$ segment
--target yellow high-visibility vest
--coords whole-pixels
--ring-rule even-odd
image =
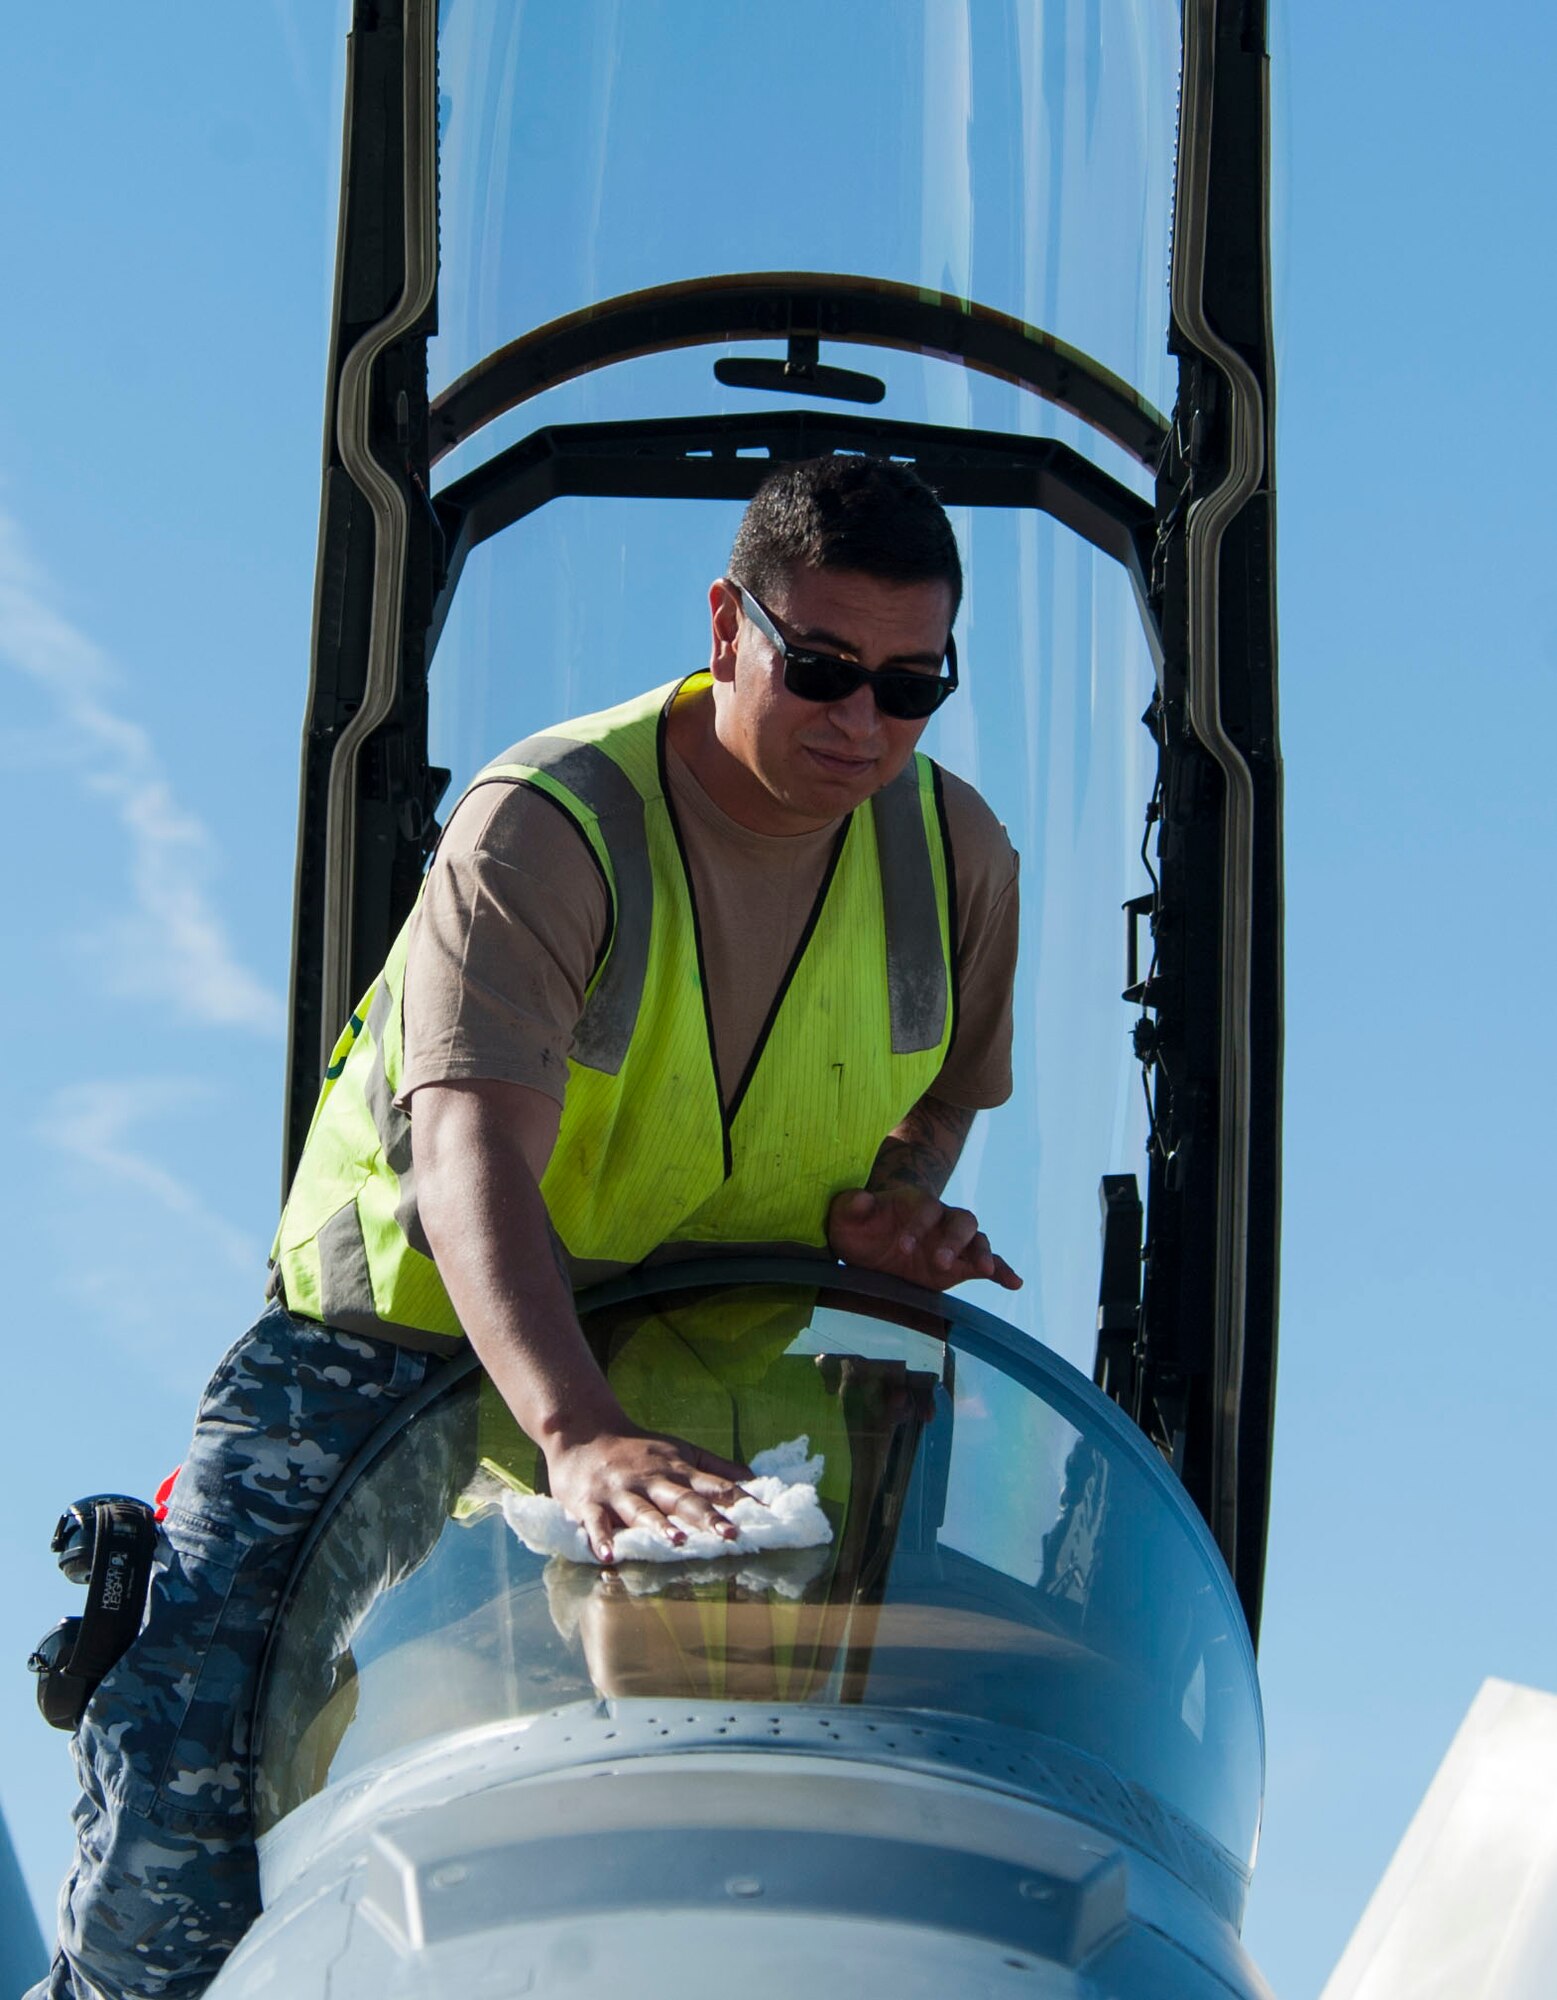
[[[541,1190],[579,1283],[639,1264],[652,1254],[715,1244],[820,1249],[831,1196],[865,1183],[882,1140],[934,1081],[951,1040],[955,1010],[955,891],[936,766],[923,755],[842,824],[816,906],[746,1074],[725,1094],[716,1070],[693,896],[664,773],[666,719],[676,694],[708,685],[706,673],[522,741],[473,781],[523,783],[546,793],[581,829],[610,892],[610,935],[574,1034],[559,1135]],[[336,1044],[272,1254],[278,1286],[294,1313],[413,1345],[440,1348],[462,1332],[417,1214],[409,1116],[393,1105],[402,1071],[402,993],[409,923]]]

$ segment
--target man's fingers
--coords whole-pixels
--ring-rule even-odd
[[[971,1275],[994,1282],[1009,1290],[1021,1289],[1023,1281],[1003,1258],[994,1253],[987,1237],[983,1232],[979,1232],[967,1245],[963,1259]]]
[[[933,1260],[938,1268],[950,1270],[962,1256],[975,1254],[973,1248],[980,1235],[976,1218],[971,1212],[964,1209],[953,1209],[944,1211],[940,1227],[941,1240],[934,1253]]]
[[[753,1477],[749,1466],[724,1459],[700,1448],[688,1446],[687,1457],[699,1469],[689,1483],[693,1491],[716,1508],[727,1509],[746,1496],[745,1483]],[[717,1514],[707,1525],[731,1540],[738,1531]]]
[[[978,1277],[987,1278],[993,1275],[995,1261],[987,1235],[978,1230],[963,1248],[961,1261]]]
[[[635,1492],[624,1492],[614,1502],[617,1513],[628,1526],[650,1529],[675,1546],[681,1546],[686,1540],[686,1530],[647,1495]],[[676,1489],[671,1485],[666,1505],[675,1505]]]
[[[734,1505],[743,1496],[744,1488],[740,1483],[732,1483],[709,1474],[695,1473],[685,1482],[691,1491],[717,1507],[724,1508]]]
[[[667,1498],[662,1492],[659,1497],[665,1513],[684,1528],[701,1529],[718,1535],[726,1539],[734,1539],[738,1531],[716,1508],[694,1491],[683,1489],[673,1498]]]
[[[688,1446],[686,1459],[652,1474],[642,1485],[626,1490],[615,1503],[618,1514],[631,1526],[651,1528],[677,1547],[685,1542],[688,1530],[703,1530],[731,1540],[739,1533],[719,1509],[734,1505],[742,1496],[742,1487],[729,1478],[701,1469],[699,1461],[749,1478],[749,1469]]]
[[[752,1476],[750,1467],[742,1463],[725,1459],[700,1447],[688,1446],[686,1452],[687,1460],[699,1473],[725,1483],[730,1501],[738,1498],[741,1485]],[[692,1482],[698,1490],[722,1502],[725,1496],[711,1489],[705,1476]]]
[[[598,1560],[608,1565],[614,1562],[613,1533],[616,1523],[611,1511],[600,1505],[589,1505],[582,1508],[579,1522]]]
[[[946,1210],[939,1200],[932,1196],[925,1196],[917,1211],[905,1219],[899,1238],[899,1245],[904,1254],[912,1255],[933,1232],[944,1228],[946,1220],[954,1212]]]
[[[744,1496],[743,1482],[751,1478],[750,1468],[673,1437],[644,1433],[592,1445],[578,1458],[562,1455],[550,1466],[552,1492],[584,1530],[596,1559],[607,1565],[617,1559],[620,1532],[627,1528],[647,1529],[677,1548],[685,1545],[689,1531],[703,1531],[730,1541],[738,1532],[725,1516]]]
[[[732,1505],[740,1496],[739,1489],[695,1474],[683,1485],[679,1472],[660,1475],[648,1490],[649,1498],[684,1541],[686,1529],[702,1529],[732,1540],[737,1531],[712,1502],[710,1495],[724,1496],[724,1505]]]

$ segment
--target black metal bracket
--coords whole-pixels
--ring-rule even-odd
[[[748,501],[776,463],[861,449],[910,460],[947,506],[1033,507],[1048,513],[1123,566],[1132,579],[1154,659],[1161,649],[1147,600],[1146,571],[1156,530],[1151,504],[1069,447],[1053,440],[899,422],[831,411],[796,410],[550,427],[536,431],[443,490],[435,498],[448,549],[448,569],[435,601],[427,646],[430,661],[470,549],[559,496],[575,496]]]
[[[1120,998],[1131,1005],[1150,1006],[1149,979],[1142,977],[1140,967],[1139,934],[1141,919],[1155,920],[1158,899],[1155,891],[1124,901],[1122,906],[1126,921],[1126,984]]]
[[[818,336],[790,333],[783,362],[767,358],[720,358],[714,362],[714,375],[723,385],[762,391],[794,391],[840,401],[876,404],[884,399],[887,385],[876,376],[820,363],[820,340]]]
[[[1104,1175],[1100,1183],[1102,1253],[1093,1380],[1100,1389],[1137,1420],[1137,1348],[1139,1336],[1142,1271],[1143,1208],[1135,1175]]]

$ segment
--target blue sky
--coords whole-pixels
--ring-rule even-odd
[[[1483,1676],[1557,1685],[1557,1619],[1550,1577],[1552,1309],[1544,1264],[1552,1061],[1540,1005],[1557,969],[1540,895],[1557,841],[1548,751],[1557,717],[1557,587],[1550,555],[1551,98],[1557,30],[1546,10],[1398,9],[1309,0],[1278,45],[1283,65],[1280,539],[1284,743],[1288,773],[1288,1143],[1281,1380],[1272,1547],[1262,1659],[1269,1740],[1266,1834],[1246,1938],[1284,2000],[1316,1995]],[[250,1315],[275,1206],[298,739],[307,667],[340,76],[333,8],[278,0],[252,9],[27,10],[9,31],[20,100],[4,124],[0,231],[11,277],[0,435],[0,762],[12,797],[14,936],[4,1004],[14,1071],[6,1168],[17,1423],[7,1466],[0,1658],[13,1664],[0,1795],[36,1898],[47,1907],[68,1852],[66,1745],[36,1720],[21,1655],[70,1601],[44,1545],[59,1504],[94,1487],[145,1490],[179,1459],[200,1381]]]
[[[5,991],[6,1038],[19,1054],[8,1104],[5,1208],[20,1256],[10,1303],[15,1427],[6,1471],[2,1658],[17,1665],[45,1627],[73,1608],[45,1546],[55,1512],[78,1492],[147,1489],[180,1459],[199,1382],[252,1313],[276,1200],[297,751],[306,680],[339,92],[335,42],[318,9],[268,5],[246,10],[165,9],[148,19],[111,9],[14,23],[0,199],[9,279],[0,428],[0,755],[11,799],[14,924]],[[8,1680],[0,1795],[36,1900],[47,1910],[69,1852],[67,1744],[31,1713],[25,1673]]]

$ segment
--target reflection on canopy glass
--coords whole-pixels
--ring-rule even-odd
[[[282,1617],[262,1707],[257,1791],[262,1823],[269,1826],[324,1787],[449,1732],[510,1722],[599,1697],[657,1697],[688,1704],[782,1703],[970,1718],[1009,1731],[1011,1750],[1094,1757],[1245,1863],[1252,1853],[1263,1756],[1250,1650],[1230,1585],[1198,1520],[1150,1450],[1062,1366],[1002,1334],[797,1283],[709,1287],[601,1309],[587,1328],[631,1417],[741,1458],[802,1435],[825,1462],[818,1491],[833,1537],[827,1546],[693,1564],[624,1564],[615,1572],[531,1554],[504,1519],[504,1492],[533,1490],[538,1454],[474,1372],[415,1416],[344,1496],[300,1573]]]

